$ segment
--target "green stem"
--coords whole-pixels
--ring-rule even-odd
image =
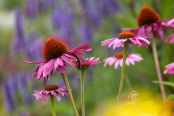
[[[84,90],[85,76],[85,70],[83,69],[81,69],[81,97],[82,111],[82,116],[85,116],[85,109],[84,96]]]
[[[55,112],[54,103],[54,96],[52,95],[50,95],[51,105],[52,112],[52,116],[56,116]]]
[[[125,80],[128,87],[130,94],[132,91],[132,87],[128,77],[126,73],[125,75]]]
[[[61,74],[62,76],[66,86],[69,96],[69,97],[71,101],[71,103],[72,105],[76,116],[79,116],[75,103],[72,95],[70,87],[68,81],[66,74],[62,73]]]
[[[153,37],[152,42],[152,47],[154,59],[157,73],[158,77],[158,81],[160,82],[164,81],[162,79],[162,77],[160,67],[158,57],[156,46],[155,40]],[[167,100],[166,97],[164,86],[162,83],[160,83],[160,87],[162,96],[163,97],[163,101],[166,101]]]
[[[119,90],[117,98],[117,114],[118,112],[119,104],[119,100],[121,93],[123,85],[124,76],[125,72],[125,66],[127,54],[128,48],[128,43],[126,42],[124,43],[124,47],[123,60],[121,72],[121,76],[120,83]]]

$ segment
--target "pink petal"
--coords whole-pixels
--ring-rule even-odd
[[[114,68],[115,66],[115,70],[116,68],[117,70],[119,63],[118,59],[115,63]]]
[[[62,66],[64,65],[64,61],[60,58],[57,58],[54,62],[54,67],[56,70],[59,65]]]
[[[37,72],[33,74],[32,77],[37,77]]]
[[[151,39],[153,35],[152,32],[152,26],[150,25],[146,27],[146,33],[149,39]]]
[[[110,66],[117,60],[113,58],[113,59],[109,61],[109,64]]]
[[[174,43],[174,34],[171,34],[166,40],[166,42],[170,43]]]
[[[44,68],[43,75],[45,77],[49,74],[53,67],[55,59],[51,59],[50,61],[46,63]]]
[[[39,67],[37,75],[39,81],[42,77],[44,75],[42,74],[45,66],[45,65],[46,64],[43,64]]]
[[[57,100],[60,102],[61,101],[61,97],[60,97],[59,93],[56,93]]]
[[[64,66],[58,66],[57,71],[61,71],[60,72],[65,74],[66,72],[66,70]]]
[[[63,54],[63,55],[60,56],[64,61],[69,62],[71,61],[71,58],[70,58]]]
[[[44,101],[47,102],[50,96],[50,93],[46,94],[45,93],[45,97]]]
[[[45,63],[45,61],[41,62],[34,62],[24,61],[24,63],[35,64]]]
[[[122,67],[123,61],[123,59],[119,59],[120,66]]]
[[[101,45],[104,46],[109,44],[115,40],[115,38],[111,38],[113,39],[109,39],[102,42]]]
[[[88,47],[90,47],[90,45],[88,43],[88,42],[80,46],[68,51],[68,53],[72,53],[76,51],[90,51],[92,49]]]
[[[125,32],[131,32],[135,34],[137,33],[138,29],[139,28],[123,28],[121,29]]]
[[[138,29],[137,34],[137,36],[145,36],[146,35],[145,32],[145,28],[146,27],[142,26]]]

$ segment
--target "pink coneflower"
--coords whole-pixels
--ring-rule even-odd
[[[145,36],[147,35],[150,40],[153,36],[153,34],[155,38],[159,39],[159,40],[164,38],[164,33],[161,27],[162,26],[168,28],[168,27],[173,28],[174,28],[174,18],[167,19],[165,20],[161,20],[159,14],[149,7],[147,6],[143,6],[141,9],[139,14],[137,18],[137,22],[139,27],[137,28],[122,29],[125,31],[132,32],[136,35],[139,36]]]
[[[171,64],[166,65],[166,70],[162,73],[166,74],[169,73],[170,74],[174,74],[174,63],[169,63]]]
[[[70,62],[72,58],[73,59],[77,58],[78,59],[80,63],[85,61],[78,55],[82,55],[81,51],[89,51],[92,49],[88,47],[91,46],[87,44],[89,43],[86,43],[80,46],[70,50],[68,50],[68,48],[65,43],[62,42],[56,39],[52,38],[48,38],[45,42],[45,43],[43,51],[43,57],[45,61],[39,62],[31,62],[25,61],[25,63],[34,64],[40,64],[35,68],[34,72],[33,77],[38,77],[37,81],[38,80],[42,79],[44,77],[46,83],[51,78],[53,71],[53,67],[58,71],[60,71],[62,73],[66,73],[65,65],[65,61],[68,62]],[[51,71],[51,74],[49,78],[48,77],[48,76]]]
[[[68,96],[68,93],[66,87],[64,86],[60,88],[58,87],[60,86],[54,85],[49,85],[51,86],[47,86],[43,89],[45,90],[36,90],[34,95],[36,98],[38,100],[44,96],[45,96],[44,102],[45,100],[45,102],[48,101],[48,100],[50,96],[51,95],[56,96],[57,100],[60,101],[61,101],[61,98],[59,94],[60,92],[64,97],[64,94]]]
[[[103,46],[108,45],[110,47],[112,45],[113,45],[113,49],[116,49],[114,48],[124,46],[124,43],[127,42],[128,42],[129,46],[131,46],[133,44],[139,45],[137,46],[139,47],[143,45],[147,48],[149,47],[145,44],[148,44],[149,46],[150,42],[144,38],[147,38],[144,36],[135,37],[135,34],[131,32],[122,32],[116,37],[118,38],[114,38],[103,41],[101,45]]]
[[[120,52],[118,52],[113,56],[115,57],[109,57],[104,59],[105,65],[104,63],[104,68],[108,63],[110,66],[115,63],[114,67],[115,67],[116,70],[119,64],[122,68],[123,58],[123,51]],[[139,62],[140,61],[144,59],[139,55],[141,54],[129,54],[127,51],[126,64],[128,67],[130,64],[130,62],[133,66],[134,64],[135,61]]]
[[[95,64],[101,63],[97,61],[99,61],[99,58],[94,59],[96,58],[94,57],[90,57],[92,58],[87,58],[83,60],[86,62],[82,62],[81,67],[82,69],[86,68],[84,69],[88,69],[90,65],[92,65],[96,68]],[[68,62],[70,65],[75,66],[79,68],[78,65],[79,67],[79,63],[77,59],[73,60],[75,59],[71,60],[71,62]]]

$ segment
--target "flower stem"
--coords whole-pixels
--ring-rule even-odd
[[[85,116],[85,109],[84,96],[84,90],[85,76],[85,70],[83,69],[81,69],[81,97],[82,111],[82,116]]]
[[[117,98],[117,114],[118,112],[118,108],[119,100],[121,93],[123,85],[124,76],[125,72],[125,66],[127,54],[128,47],[128,43],[126,42],[124,43],[124,47],[123,60],[121,72],[121,76],[120,83],[119,90]]]
[[[66,86],[69,96],[70,99],[74,110],[76,116],[79,116],[75,103],[72,95],[70,87],[68,81],[66,74],[62,73],[61,74],[62,76]]]
[[[132,91],[132,87],[128,77],[126,73],[125,75],[125,80],[128,87],[130,94]]]
[[[162,75],[161,74],[159,62],[158,57],[156,46],[155,40],[153,37],[152,42],[152,47],[154,59],[157,73],[159,82],[160,82],[164,81],[162,79]],[[166,101],[167,100],[166,97],[164,86],[161,82],[160,85],[160,87],[163,99],[163,101]]]
[[[56,116],[55,112],[54,103],[54,96],[52,95],[50,95],[51,105],[52,112],[52,116]]]

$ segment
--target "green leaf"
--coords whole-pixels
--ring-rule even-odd
[[[157,81],[153,81],[153,83],[162,83],[162,84],[174,87],[174,82],[163,81],[161,82]]]
[[[168,102],[169,101],[174,100],[174,94],[170,95],[167,97]]]

